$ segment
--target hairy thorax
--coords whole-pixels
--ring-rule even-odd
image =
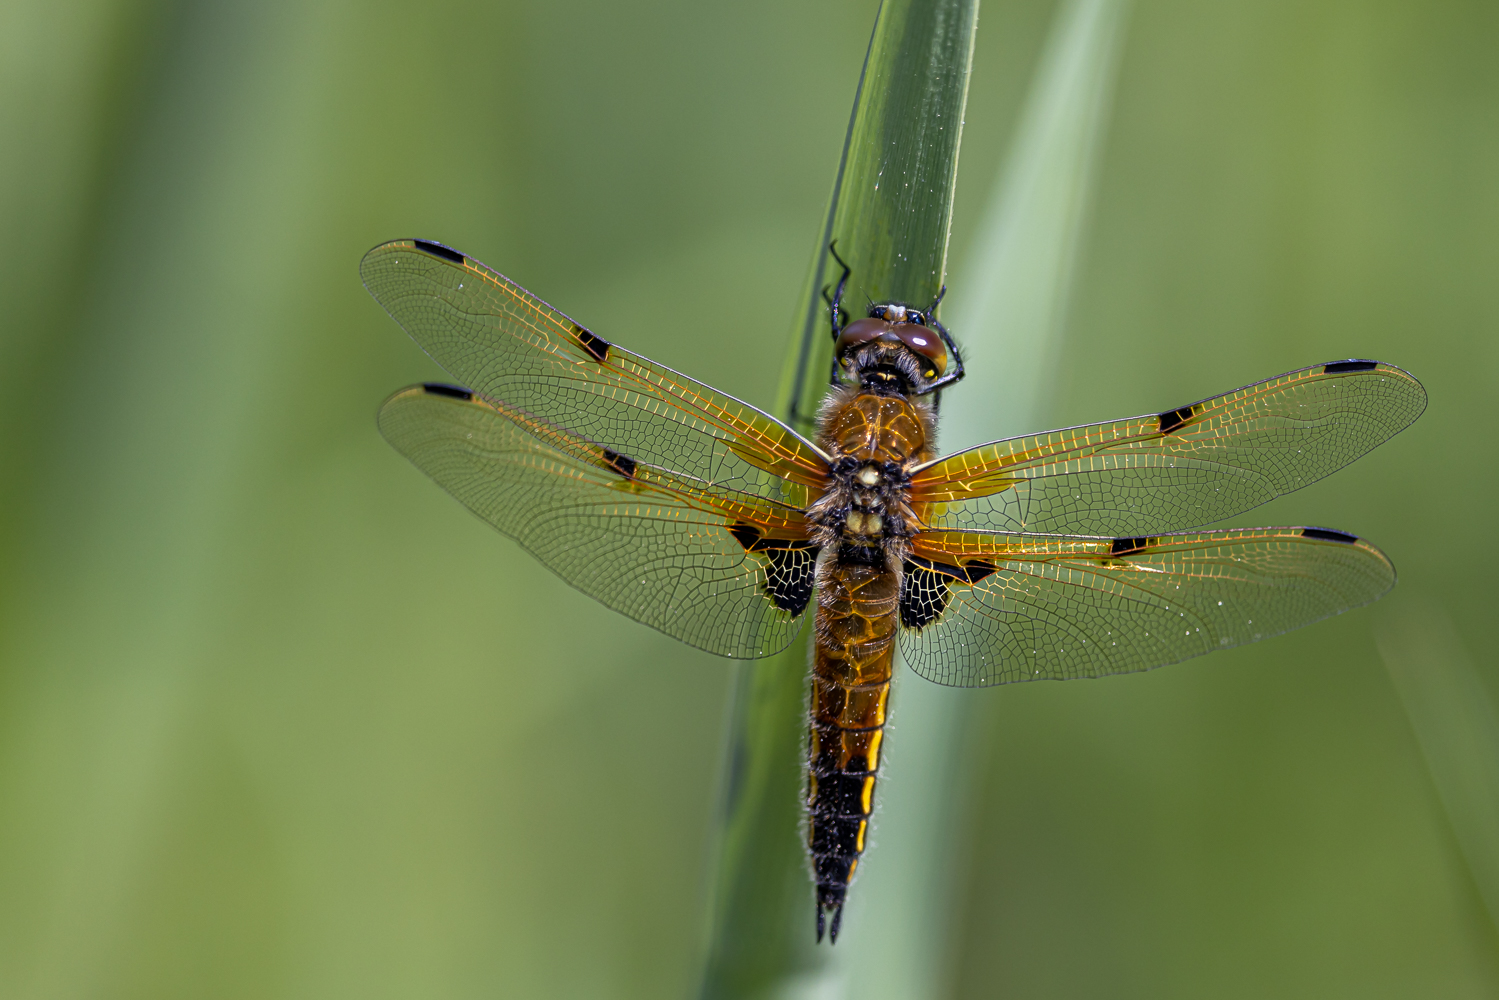
[[[861,565],[898,575],[912,534],[918,529],[909,502],[910,469],[930,458],[934,447],[933,418],[929,405],[902,395],[878,394],[846,387],[831,394],[820,415],[820,443],[833,459],[830,489],[808,509],[814,539],[823,553],[818,572],[832,564]]]

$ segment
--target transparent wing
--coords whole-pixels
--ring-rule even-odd
[[[912,496],[927,524],[934,528],[1121,536],[1151,534],[1199,526],[1236,514],[1314,482],[1358,458],[1413,422],[1426,406],[1422,385],[1400,368],[1371,361],[1345,361],[1304,369],[1171,411],[986,444],[930,463],[913,473]]]
[[[473,391],[646,463],[703,481],[804,507],[826,482],[827,458],[815,446],[772,417],[744,403],[605,341],[486,266],[440,244],[404,239],[375,247],[361,260],[361,275],[369,292],[435,361]]]
[[[816,551],[808,545],[801,511],[771,500],[692,479],[634,460],[518,411],[505,410],[460,388],[432,384],[409,387],[393,395],[381,408],[378,425],[388,442],[478,516],[517,541],[565,581],[614,610],[701,649],[724,656],[753,659],[775,653],[792,642],[811,591]]]
[[[940,532],[918,534],[903,586],[901,650],[906,663],[922,676],[943,685],[973,687],[1042,679],[1093,677],[1144,670],[1276,635],[1378,599],[1395,584],[1394,568],[1377,548],[1353,536],[1324,528],[1249,529],[1117,539]]]

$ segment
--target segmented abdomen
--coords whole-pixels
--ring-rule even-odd
[[[819,941],[827,911],[832,911],[832,938],[836,940],[847,886],[863,851],[871,813],[892,672],[898,616],[898,579],[882,565],[841,564],[833,567],[818,595],[811,701],[808,796],[810,849],[817,887]]]

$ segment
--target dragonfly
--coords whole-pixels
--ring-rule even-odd
[[[1391,561],[1372,543],[1342,530],[1304,526],[1200,530],[1205,526],[1311,484],[1366,453],[1413,422],[1425,408],[1425,389],[1402,368],[1368,359],[1317,364],[1191,404],[1139,416],[992,442],[945,456],[935,454],[936,394],[964,376],[961,353],[930,307],[883,301],[851,323],[841,304],[848,268],[829,304],[835,358],[814,441],[772,415],[607,340],[473,258],[440,243],[410,238],[378,245],[361,260],[361,277],[373,297],[458,384],[422,383],[397,391],[379,409],[378,427],[392,446],[472,512],[513,539],[564,581],[619,613],[709,653],[742,660],[771,656],[792,644],[811,606],[814,628],[806,751],[805,803],[818,939],[836,941],[848,890],[867,842],[882,753],[896,649],[913,672],[940,685],[970,687],[1137,672],[1274,636],[1379,599],[1397,580]]]

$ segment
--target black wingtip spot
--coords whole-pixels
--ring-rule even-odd
[[[1146,548],[1150,540],[1144,537],[1136,537],[1132,538],[1117,538],[1113,540],[1111,547],[1110,554],[1116,556],[1142,551]]]
[[[1168,434],[1184,425],[1193,415],[1193,408],[1189,406],[1159,414],[1160,426],[1158,431],[1162,434]]]
[[[1366,371],[1375,370],[1378,366],[1378,362],[1370,360],[1348,360],[1327,364],[1324,368],[1324,374],[1335,374]]]
[[[469,390],[459,386],[441,383],[430,383],[423,383],[423,390],[428,394],[449,397],[468,401],[473,399],[473,393]]]
[[[595,360],[601,363],[606,360],[611,344],[585,328],[576,325],[575,333],[580,344]]]
[[[1301,536],[1315,539],[1331,541],[1347,544],[1352,544],[1358,542],[1358,536],[1330,529],[1310,527],[1302,529]]]
[[[604,463],[611,469],[627,479],[633,479],[638,464],[634,459],[606,448],[603,452]]]
[[[462,265],[465,260],[465,255],[451,248],[435,242],[417,239],[413,241],[416,248],[432,255]]]

